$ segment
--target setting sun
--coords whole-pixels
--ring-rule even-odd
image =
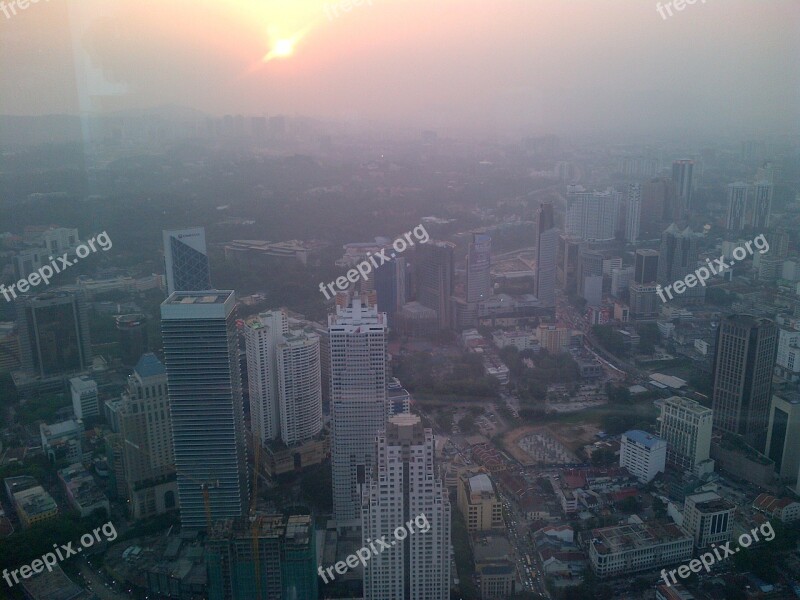
[[[290,38],[288,39],[283,39],[277,40],[272,48],[264,57],[265,62],[275,59],[286,58],[290,57],[294,52],[294,47],[296,42],[296,38]]]

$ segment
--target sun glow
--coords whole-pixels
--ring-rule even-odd
[[[270,50],[263,58],[264,62],[266,62],[277,59],[283,59],[288,58],[294,54],[295,50],[295,46],[298,40],[297,36],[290,38],[284,38],[275,41]]]

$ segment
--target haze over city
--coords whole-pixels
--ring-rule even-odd
[[[800,73],[800,2],[784,0],[0,0],[0,599],[35,600],[747,600],[800,598]]]

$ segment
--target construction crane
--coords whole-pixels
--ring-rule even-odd
[[[210,502],[210,493],[209,491],[211,487],[218,488],[219,486],[219,480],[200,481],[195,478],[184,473],[180,473],[181,476],[194,483],[200,485],[202,493],[206,518],[207,530],[210,533],[212,522],[212,516]],[[136,444],[125,438],[124,442],[139,451],[151,458],[151,454]]]
[[[254,462],[253,473],[254,471],[253,486],[250,507],[250,513],[253,520],[252,525],[252,551],[253,555],[254,571],[258,593],[258,600],[262,599],[262,590],[260,574],[260,559],[259,542],[260,518],[256,516],[258,483],[260,467],[261,445],[260,439],[254,433],[250,433],[253,445]]]

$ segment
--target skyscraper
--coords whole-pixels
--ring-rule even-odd
[[[481,232],[474,232],[468,249],[466,279],[466,303],[476,303],[488,299],[492,294],[492,287],[490,271],[491,265],[491,236]]]
[[[119,410],[119,419],[124,477],[130,515],[134,519],[150,517],[177,508],[177,486],[175,480],[175,470],[167,376],[165,367],[154,354],[148,353],[141,356],[128,380]]]
[[[537,211],[536,268],[536,286],[535,293],[542,307],[548,308],[555,307],[556,303],[555,290],[556,285],[559,232],[554,225],[553,207],[551,203],[543,203]]]
[[[675,202],[673,207],[674,213],[668,217],[674,219],[679,219],[687,215],[696,208],[693,205],[693,175],[694,161],[689,159],[681,159],[673,162],[672,178]]]
[[[330,369],[331,379],[332,464],[334,516],[340,528],[360,525],[361,500],[367,473],[374,461],[375,437],[384,429],[388,411],[386,385],[387,328],[386,315],[363,303],[357,296],[347,308],[337,307],[337,313],[329,316]]]
[[[283,311],[271,311],[260,315],[246,324],[245,333],[252,428],[263,444],[278,437],[288,446],[309,440],[318,434],[322,427],[322,400],[319,338],[315,333],[299,329],[289,330],[287,317]]]
[[[793,391],[779,391],[774,394],[771,399],[766,447],[764,453],[775,462],[775,470],[784,481],[791,481],[797,479],[800,468],[800,446],[797,442],[800,431],[800,393]]]
[[[635,243],[639,238],[642,203],[642,189],[640,184],[632,183],[628,185],[627,206],[625,240],[631,243]]]
[[[634,277],[634,281],[641,284],[656,282],[658,277],[659,252],[651,249],[638,249],[635,254]]]
[[[654,233],[661,230],[660,226],[663,220],[673,220],[673,202],[674,188],[671,178],[654,178],[642,184],[642,203],[640,223],[640,229],[649,233]]]
[[[729,231],[741,231],[745,225],[745,219],[747,211],[747,202],[749,187],[746,183],[736,182],[728,185],[728,208],[726,226]]]
[[[239,356],[235,318],[235,295],[233,291],[179,291],[171,294],[161,305],[162,337],[169,386],[174,450],[180,502],[182,527],[191,530],[206,529],[205,488],[207,489],[211,519],[234,518],[246,515],[249,495],[247,476],[246,449]]]
[[[386,313],[389,324],[393,326],[395,313],[407,302],[406,285],[406,261],[404,257],[398,256],[379,266],[374,273],[374,284],[377,295],[377,307],[380,312]]]
[[[581,239],[562,233],[559,235],[557,264],[558,274],[558,279],[563,291],[567,294],[573,294],[577,292],[578,284],[579,257],[581,246]]]
[[[751,224],[754,228],[761,229],[769,228],[773,193],[773,185],[767,181],[760,181],[753,184],[753,202]]]
[[[619,193],[609,190],[603,192],[595,191],[588,191],[580,185],[568,185],[567,190],[567,207],[565,228],[567,234],[589,241],[614,240],[619,210]]]
[[[170,295],[175,291],[199,291],[211,289],[210,272],[206,247],[205,230],[201,227],[163,231],[164,254],[166,275],[167,290]]]
[[[725,317],[719,325],[714,364],[714,382],[712,400],[714,426],[726,432],[742,435],[747,443],[760,452],[764,452],[768,424],[772,377],[775,362],[777,343],[777,328],[771,320],[736,314]]]
[[[136,314],[120,315],[115,318],[117,334],[120,346],[122,363],[125,365],[134,366],[142,355],[148,351],[147,315],[137,313]]]
[[[435,440],[431,429],[424,429],[418,415],[402,414],[390,417],[385,432],[377,436],[376,459],[372,469],[369,487],[363,498],[362,531],[364,545],[385,535],[387,539],[393,539],[391,548],[371,558],[365,569],[364,582],[364,600],[384,600],[390,598],[403,598],[409,600],[446,600],[449,596],[450,550],[450,506],[447,492],[437,474],[435,466]],[[396,532],[408,528],[409,522],[415,533],[406,532],[405,539],[400,539]]]
[[[43,378],[63,375],[86,370],[91,366],[92,358],[87,306],[82,296],[69,292],[47,292],[39,295],[21,297],[17,302],[20,359],[22,369]]]
[[[662,233],[658,264],[658,282],[663,286],[669,285],[676,281],[680,280],[696,269],[699,254],[698,245],[700,235],[694,233],[688,226],[681,231],[674,222]],[[701,303],[705,296],[705,286],[695,286],[686,289],[684,293],[674,298],[673,302],[687,303]]]
[[[584,249],[580,251],[578,266],[578,290],[577,288],[578,295],[589,300],[586,296],[587,282],[589,278],[600,278],[600,293],[602,293],[603,263],[604,259],[602,252],[589,249]],[[592,285],[596,287],[596,280],[592,279]]]
[[[418,244],[416,248],[416,261],[415,268],[417,301],[422,305],[437,311],[440,329],[449,329],[451,325],[451,300],[454,284],[454,243],[438,241],[432,241],[424,244]]]

